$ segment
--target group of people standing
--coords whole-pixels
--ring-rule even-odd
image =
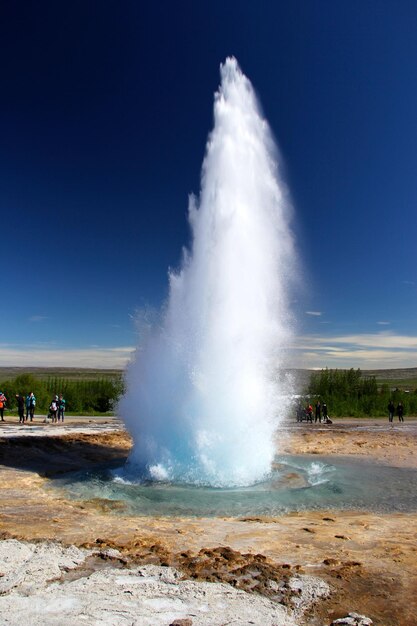
[[[21,394],[16,394],[16,399],[18,408],[19,422],[22,423],[29,421],[33,421],[36,404],[36,398],[33,392],[31,392],[24,398]]]
[[[327,405],[324,401],[321,405],[320,401],[317,401],[314,411],[312,405],[308,404],[304,409],[300,403],[298,404],[297,411],[297,422],[302,422],[304,419],[308,422],[313,423],[313,413],[314,415],[314,422],[325,423],[327,424],[332,423],[329,417]]]
[[[392,400],[390,400],[390,401],[387,408],[388,409],[389,417],[389,422],[393,422],[394,417],[395,413],[398,417],[399,422],[404,422],[404,408],[401,402],[399,402],[396,408]]]
[[[64,422],[65,407],[66,403],[61,393],[60,396],[56,395],[52,400],[49,409],[49,416],[52,420],[54,422],[60,421]]]
[[[19,419],[19,423],[32,422],[34,418],[36,403],[36,398],[33,392],[31,392],[25,396],[16,393],[16,400]],[[49,412],[47,418],[52,420],[52,422],[64,421],[66,402],[62,393],[60,396],[56,395],[53,397],[49,407]],[[7,401],[7,399],[3,392],[0,392],[0,413],[1,421],[4,421],[4,411]]]
[[[25,397],[20,394],[16,394],[16,399],[19,418],[19,423],[24,423],[29,421],[33,422],[36,404],[36,398],[33,392],[31,392]]]
[[[313,424],[313,415],[314,417],[314,422],[331,424],[332,422],[329,417],[327,406],[325,402],[321,404],[318,400],[315,405],[315,409],[313,411],[313,406],[309,403],[304,409],[300,402],[297,406],[297,413],[296,411],[297,422],[301,422],[304,420]],[[389,415],[389,422],[392,423],[395,415],[397,415],[399,422],[404,422],[404,407],[401,401],[399,401],[396,407],[391,399],[387,407]]]

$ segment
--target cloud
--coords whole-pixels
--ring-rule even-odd
[[[331,343],[353,344],[359,347],[370,347],[380,349],[386,348],[409,349],[417,349],[417,336],[397,335],[384,330],[378,333],[374,333],[351,335],[345,335],[330,337],[326,340]]]
[[[318,317],[322,315],[322,312],[318,311],[306,311],[305,314],[308,315],[312,316],[316,316]]]
[[[323,336],[313,334],[297,337],[292,346],[293,362],[292,367],[312,368],[335,367],[343,368],[358,367],[365,369],[417,367],[417,336],[407,335],[400,335],[385,331],[374,333],[352,334],[343,335]]]
[[[370,369],[412,367],[417,367],[417,336],[395,334],[387,330],[374,333],[329,335],[311,334],[296,337],[289,347],[287,366],[310,369],[331,368],[352,368]],[[35,344],[26,346],[5,344],[0,344],[0,366],[20,367],[39,367],[112,368],[122,369],[131,361],[135,349],[131,346],[108,348],[93,346],[82,349],[64,349],[51,344]]]
[[[7,367],[64,367],[109,369],[123,369],[131,359],[134,351],[133,347],[98,348],[74,349],[62,349],[42,348],[38,346],[29,346],[21,347],[0,345],[0,366]]]
[[[45,320],[49,319],[48,316],[42,315],[34,315],[30,317],[29,316],[29,321],[32,322],[41,322]]]
[[[390,325],[390,322],[388,321],[377,321],[377,324],[380,325]]]

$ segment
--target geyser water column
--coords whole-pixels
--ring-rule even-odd
[[[191,251],[184,250],[181,270],[169,274],[169,297],[157,323],[151,324],[142,333],[135,357],[127,372],[127,391],[118,408],[135,440],[127,469],[140,479],[145,478],[222,486],[247,485],[263,479],[269,473],[275,450],[273,435],[279,420],[284,416],[289,389],[277,381],[277,370],[284,366],[291,325],[288,301],[289,286],[294,273],[294,253],[285,188],[279,179],[277,152],[267,123],[262,116],[252,87],[234,58],[228,58],[221,68],[221,84],[214,101],[214,128],[208,139],[202,174],[200,199],[190,198],[189,218],[192,234]]]

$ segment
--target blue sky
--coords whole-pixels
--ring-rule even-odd
[[[256,89],[281,152],[295,211],[294,226],[303,273],[303,286],[293,305],[298,324],[292,364],[301,367],[356,367],[367,368],[417,366],[417,226],[417,4],[405,1],[268,1],[154,2],[101,0],[94,2],[3,2],[0,9],[0,48],[2,63],[0,110],[0,188],[2,305],[0,311],[0,365],[123,366],[137,342],[134,317],[142,307],[159,307],[167,294],[167,270],[179,264],[182,246],[190,243],[186,215],[189,192],[199,192],[199,176],[208,132],[212,129],[212,97],[219,83],[219,64],[233,54]]]

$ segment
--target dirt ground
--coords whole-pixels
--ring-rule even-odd
[[[139,517],[126,514],[123,503],[104,500],[72,501],[50,486],[53,477],[71,470],[86,468],[102,463],[120,465],[130,452],[131,439],[116,420],[108,422],[79,418],[68,420],[64,431],[47,424],[32,436],[30,430],[8,424],[0,429],[0,529],[3,538],[12,537],[32,540],[55,539],[66,544],[118,547],[130,562],[169,564],[177,566],[189,577],[206,580],[222,580],[241,588],[268,595],[267,579],[274,575],[277,580],[294,571],[318,575],[329,582],[334,592],[329,599],[318,603],[306,617],[306,625],[330,624],[331,620],[353,611],[365,614],[382,626],[410,626],[417,623],[417,515],[401,513],[379,515],[369,512],[323,510],[312,512],[293,513],[272,518],[205,518]],[[294,454],[321,454],[364,458],[387,465],[417,468],[417,420],[391,426],[379,420],[341,420],[331,426],[289,423],[278,435],[279,451]]]
[[[329,426],[313,423],[291,424],[285,429],[279,432],[277,444],[281,452],[293,454],[312,454],[360,457],[395,467],[404,467],[417,468],[417,418],[412,418],[401,424],[397,422],[389,424],[388,420],[356,418],[338,420]]]

